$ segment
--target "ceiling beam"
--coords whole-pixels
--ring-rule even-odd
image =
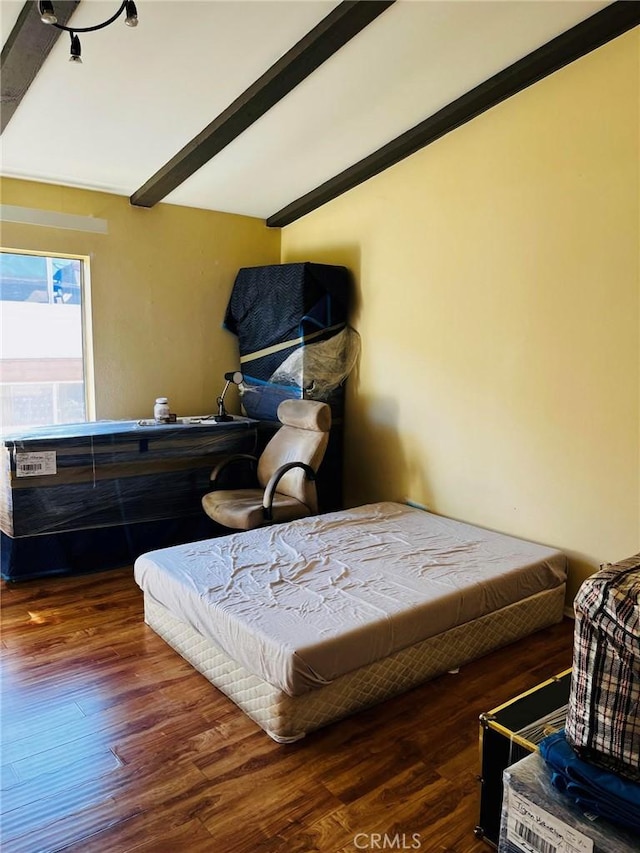
[[[479,115],[485,111],[566,65],[640,24],[640,2],[636,0],[619,0],[555,38],[489,79],[371,154],[275,213],[266,220],[269,227],[283,227],[381,172]]]
[[[1,93],[0,134],[4,131],[29,87],[35,78],[62,31],[50,25],[43,24],[39,16],[36,2],[25,2],[16,22],[2,49],[0,60],[0,89]],[[59,23],[66,25],[81,0],[56,0],[55,13]]]
[[[351,39],[393,4],[394,0],[348,0],[341,3],[254,83],[130,197],[131,204],[144,207],[152,207],[175,189],[237,137]]]

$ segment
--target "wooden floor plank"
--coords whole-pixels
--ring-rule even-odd
[[[123,808],[121,803],[116,803],[108,797],[94,798],[95,803],[83,806],[78,800],[73,810],[47,822],[39,821],[28,828],[23,827],[17,836],[11,839],[3,835],[3,847],[13,853],[56,853],[71,846],[77,845],[81,848],[90,839],[110,829],[114,829],[114,834],[118,836],[122,833],[124,824],[138,813],[134,808]],[[110,849],[103,846],[103,850]]]
[[[48,846],[52,827],[65,821],[76,838],[80,837],[76,818],[88,808],[95,807],[94,814],[100,816],[111,801],[107,785],[99,778],[91,782],[58,791],[50,795],[46,787],[41,786],[38,799],[32,801],[25,806],[5,811],[5,797],[2,798],[2,831],[0,836],[3,852],[25,849],[29,850],[27,839],[39,836],[42,840],[42,849]],[[32,846],[31,851],[41,849]]]
[[[2,585],[2,759],[1,839],[3,853],[165,853],[355,853],[357,833],[389,834],[410,843],[416,835],[421,853],[489,853],[473,834],[478,808],[478,715],[570,666],[573,624],[568,620],[420,687],[285,746],[274,743],[228,699],[218,692],[144,624],[141,595],[130,568],[92,575],[54,578]]]
[[[113,827],[111,831],[104,831],[73,845],[64,848],[64,853],[106,853],[104,851],[125,850],[129,853],[157,853],[162,849],[170,853],[212,853],[215,849],[211,835],[197,819],[189,820],[178,826],[168,829],[161,816],[145,814]],[[162,838],[162,848],[159,847],[158,837]]]

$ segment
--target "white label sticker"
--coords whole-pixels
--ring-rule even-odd
[[[45,451],[43,452],[16,452],[16,477],[23,477],[49,475],[57,474],[56,451]]]
[[[507,788],[508,799],[507,818],[507,840],[524,853],[593,853],[593,841],[563,821],[550,814],[520,794]]]

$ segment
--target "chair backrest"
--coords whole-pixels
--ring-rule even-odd
[[[263,489],[272,475],[280,466],[289,462],[299,461],[307,464],[317,472],[326,451],[331,425],[331,409],[326,403],[308,400],[285,400],[278,406],[277,415],[282,425],[271,439],[265,448],[258,462],[257,477]],[[302,470],[298,468],[287,472],[278,483],[277,492],[295,498],[308,505],[314,514],[318,511],[315,483],[309,481]]]

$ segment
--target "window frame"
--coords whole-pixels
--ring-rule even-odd
[[[44,258],[56,258],[76,261],[80,263],[81,322],[83,375],[85,414],[85,422],[91,422],[96,420],[95,375],[94,368],[90,265],[90,256],[74,252],[57,252],[45,250],[36,250],[8,247],[0,244],[0,253],[33,256]],[[3,299],[0,303],[0,309],[3,304]],[[48,282],[48,288],[52,283]]]

